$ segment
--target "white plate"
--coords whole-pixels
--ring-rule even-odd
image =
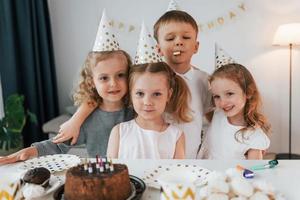
[[[206,179],[208,175],[211,171],[205,168],[196,165],[178,164],[173,164],[171,165],[160,165],[156,167],[157,168],[145,172],[143,179],[147,186],[152,187],[158,189],[160,189],[159,179],[169,177],[167,176],[172,176],[172,178],[176,177],[177,175],[180,176],[187,174],[191,177],[191,182],[197,181],[197,185],[201,185],[206,183]]]
[[[81,162],[79,157],[75,155],[65,154],[54,154],[56,155],[51,155],[43,156],[31,159],[24,162],[22,164],[20,167],[22,169],[27,169],[25,170],[33,169],[39,167],[43,167],[48,169],[51,173],[59,171],[64,171],[62,170],[68,169],[79,164]]]
[[[49,186],[45,188],[45,189],[44,193],[40,196],[35,198],[29,198],[32,200],[40,200],[45,198],[42,198],[47,196],[47,195],[52,193],[62,185],[64,184],[63,180],[61,178],[57,176],[51,175],[49,182]],[[22,199],[24,196],[23,197],[23,192],[25,189],[28,183],[24,184],[21,190],[22,192],[21,191],[21,196],[18,198]]]
[[[64,180],[60,177],[52,175],[51,175],[49,183],[49,186],[46,188],[45,193],[46,194],[48,194],[55,191],[58,187],[64,184]]]
[[[136,194],[136,190],[133,183],[130,182],[132,190],[132,191],[131,195],[127,198],[127,200],[131,200],[134,199],[134,198]]]

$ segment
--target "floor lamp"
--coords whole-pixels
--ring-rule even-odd
[[[300,155],[294,154],[292,152],[292,50],[294,46],[299,45],[300,45],[300,23],[292,23],[288,24],[284,24],[278,27],[278,28],[274,36],[273,43],[273,45],[285,46],[289,46],[289,57],[290,55],[289,62],[289,152],[287,153],[281,153],[276,155],[277,160],[278,159],[300,159]]]

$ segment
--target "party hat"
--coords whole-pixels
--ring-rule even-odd
[[[180,9],[176,1],[174,0],[170,0],[167,10],[167,13],[169,11],[176,10],[180,10]]]
[[[106,13],[104,9],[102,16],[98,29],[95,41],[93,48],[93,51],[110,51],[119,50],[119,44],[116,38],[116,34],[114,32],[113,27],[111,22],[106,15]]]
[[[226,52],[216,43],[215,44],[215,67],[216,69],[224,65],[231,63],[236,63],[234,59]]]
[[[152,63],[161,62],[162,60],[161,56],[158,53],[156,43],[154,39],[147,29],[144,23],[142,23],[141,31],[136,54],[134,61],[134,64],[139,64]]]

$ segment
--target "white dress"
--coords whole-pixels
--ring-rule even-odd
[[[253,130],[249,130],[245,132],[246,139],[243,140],[241,134],[237,134],[239,140],[237,141],[235,137],[236,132],[244,127],[241,126],[235,126],[229,123],[227,118],[225,114],[222,110],[216,110],[213,117],[212,121],[207,133],[204,141],[203,146],[200,151],[198,156],[199,158],[214,159],[246,159],[244,154],[250,149],[266,150],[270,146],[270,141],[267,135],[259,128]]]
[[[131,121],[120,123],[119,130],[120,139],[119,143],[119,147],[118,158],[123,159],[173,159],[175,154],[176,144],[182,133],[182,131],[175,126],[169,125],[165,131],[161,132],[151,130],[147,130],[142,128],[137,124],[135,120],[131,120]]]

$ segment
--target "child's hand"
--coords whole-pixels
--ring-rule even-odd
[[[33,157],[37,157],[38,156],[38,152],[36,148],[37,147],[28,147],[30,148],[26,148],[19,151],[10,155],[2,157],[0,157],[0,165],[14,163],[19,161],[23,161],[29,159]]]
[[[72,137],[71,145],[77,144],[76,143],[79,136],[80,129],[80,125],[79,125],[72,120],[72,117],[71,119],[67,121],[60,126],[59,134],[57,135],[53,138],[52,142],[57,143],[61,143],[65,141],[70,140]]]

